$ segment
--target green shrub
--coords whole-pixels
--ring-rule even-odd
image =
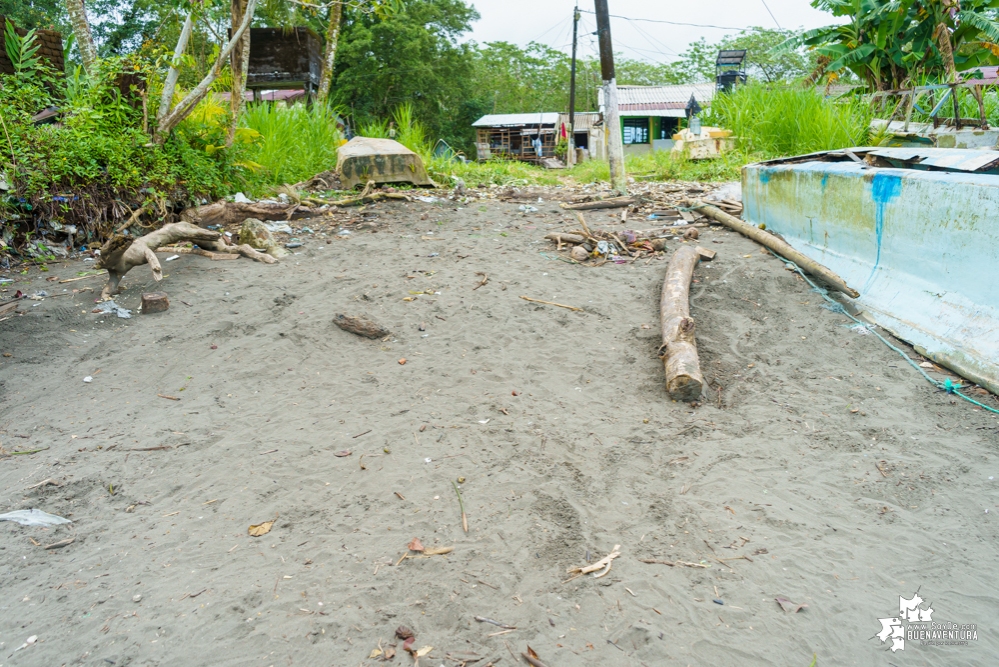
[[[104,59],[91,75],[71,74],[68,86],[65,79],[30,81],[0,75],[0,111],[7,150],[0,151],[0,169],[5,172],[14,190],[5,207],[9,215],[28,212],[58,221],[82,224],[85,231],[101,236],[133,208],[152,198],[180,203],[225,195],[239,175],[228,152],[204,150],[203,128],[185,121],[163,146],[153,145],[143,127],[143,111],[140,97],[123,97],[116,83],[121,72],[142,72],[138,65],[119,59]],[[53,103],[59,95],[60,124],[32,124],[30,116]]]

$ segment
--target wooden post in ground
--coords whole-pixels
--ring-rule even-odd
[[[701,257],[699,249],[692,245],[682,245],[673,255],[668,264],[661,295],[661,314],[662,344],[658,353],[664,361],[667,393],[676,401],[695,401],[701,394],[704,382],[700,370],[695,338],[695,323],[689,312],[689,289],[693,272]]]

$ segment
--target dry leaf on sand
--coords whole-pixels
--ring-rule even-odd
[[[371,652],[368,659],[373,659],[378,657],[382,655],[383,653],[382,649],[378,648],[374,648]]]
[[[568,573],[580,576],[588,573],[595,572],[594,577],[599,578],[604,576],[610,571],[612,562],[616,558],[620,555],[620,545],[615,545],[613,551],[608,555],[595,563],[585,566],[574,567],[569,569]]]
[[[269,533],[276,519],[255,525],[250,525],[248,529],[248,535],[255,537],[259,537]]]
[[[414,634],[412,630],[406,626],[400,625],[395,632],[396,636],[400,639],[406,640],[414,637]]]
[[[775,599],[785,612],[796,613],[802,609],[807,608],[808,604],[798,604],[793,602],[787,598],[782,596],[775,597]]]
[[[395,648],[387,647],[384,652],[383,660],[390,660],[394,658],[395,654]]]
[[[433,650],[433,646],[426,646],[421,648],[414,652],[415,657],[418,658],[428,654]]]
[[[421,552],[425,551],[424,547],[422,543],[418,537],[414,537],[408,545],[408,549],[412,551],[416,551]]]

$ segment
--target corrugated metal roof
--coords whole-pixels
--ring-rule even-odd
[[[938,169],[971,172],[977,171],[999,162],[999,151],[937,148],[877,148],[866,152],[870,154],[893,161],[913,163],[923,167],[932,167]]]
[[[493,114],[484,116],[472,124],[473,127],[519,127],[535,125],[555,125],[559,119],[559,114],[556,112],[544,112],[540,113],[502,114]]]
[[[991,66],[986,67],[980,67],[971,69],[961,73],[961,77],[963,81],[978,83],[982,85],[995,85],[999,79],[999,67]],[[980,72],[981,78],[978,77]]]
[[[671,85],[659,86],[618,86],[618,102],[620,111],[646,111],[672,109],[684,109],[692,94],[701,106],[709,106],[716,92],[716,85],[712,83]],[[598,89],[598,100],[601,111],[605,108],[602,89]]]
[[[598,112],[581,112],[577,111],[574,118],[575,130],[579,132],[587,130],[598,125],[602,122],[602,115]],[[568,125],[568,113],[560,113],[559,125],[563,124]]]

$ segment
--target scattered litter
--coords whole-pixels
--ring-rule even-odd
[[[351,235],[351,230],[341,229],[338,233],[339,236],[347,236]]]
[[[93,313],[106,314],[113,314],[122,319],[129,319],[132,317],[131,310],[121,307],[112,300],[108,300],[97,305],[92,311]]]
[[[427,203],[435,203],[442,200],[440,198],[431,196],[418,196],[415,200]]]
[[[775,600],[785,612],[796,613],[802,609],[807,608],[808,604],[798,604],[793,602],[787,598],[779,595]]]
[[[138,603],[136,602],[140,602],[142,598],[141,594],[136,594],[138,595],[133,596],[132,601]]]
[[[23,649],[33,644],[37,641],[37,635],[31,635],[22,645],[15,649],[15,652]]]
[[[424,547],[422,543],[418,537],[414,537],[408,545],[408,549],[412,551],[422,552],[424,551]]]
[[[720,605],[724,605],[725,604],[723,600],[718,598],[716,598],[712,601],[716,604]]]
[[[31,300],[40,300],[50,295],[45,290],[41,290],[36,293],[28,297]]]
[[[343,451],[336,452],[333,456],[340,457],[346,457],[351,455],[352,454],[351,450],[341,450]]]
[[[167,262],[175,260],[180,258],[180,255],[173,255],[165,259]]]
[[[276,520],[276,519],[255,525],[250,525],[248,529],[248,535],[255,537],[259,537],[265,535],[270,532],[272,527]]]
[[[91,383],[93,379],[92,376],[87,376],[83,378],[83,382],[86,383]]]
[[[0,521],[12,521],[24,526],[36,526],[47,527],[57,525],[73,523],[72,521],[59,516],[53,515],[37,509],[33,508],[28,510],[17,510],[4,514],[0,514]]]
[[[236,203],[253,203],[245,194],[241,192],[237,192],[233,197],[233,201]]]
[[[533,206],[527,205],[521,205],[518,210],[527,213],[537,212],[539,209]]]
[[[285,246],[286,248],[291,249],[302,247],[305,245],[301,242],[297,241],[291,241],[293,242],[286,243]]]
[[[282,222],[263,222],[263,226],[269,231],[273,233],[283,233],[292,234],[293,231],[290,225],[286,222]]]

